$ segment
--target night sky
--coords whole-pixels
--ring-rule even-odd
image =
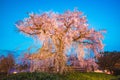
[[[15,24],[18,20],[22,20],[26,17],[28,17],[28,14],[26,13],[36,12],[34,13],[39,13],[48,11],[52,11],[60,13],[62,13],[67,10],[74,10],[74,8],[79,8],[77,9],[83,12],[86,17],[87,15],[88,22],[90,26],[88,27],[94,28],[97,30],[106,29],[107,31],[104,35],[105,37],[103,41],[103,42],[105,45],[105,46],[104,50],[107,51],[114,51],[112,50],[120,51],[120,0],[0,0],[0,50],[13,50],[18,49],[22,50],[26,49],[30,46],[36,44],[36,43],[33,39],[18,32],[15,26]],[[38,42],[37,43],[37,45],[40,45]]]

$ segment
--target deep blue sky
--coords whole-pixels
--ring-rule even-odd
[[[101,29],[106,29],[107,31],[106,35],[105,33],[105,38],[103,42],[104,42],[105,46],[105,50],[111,51],[114,50],[120,51],[120,13],[120,0],[0,0],[0,49],[5,50],[13,50],[17,48],[22,49],[27,49],[29,46],[34,44],[34,40],[31,38],[17,32],[16,31],[15,25],[14,25],[17,20],[21,20],[26,17],[28,17],[27,12],[33,12],[37,13],[46,11],[50,11],[50,10],[61,13],[65,11],[66,10],[72,10],[77,7],[80,11],[81,11],[87,16],[88,22],[90,25],[90,27],[92,27],[98,30]]]

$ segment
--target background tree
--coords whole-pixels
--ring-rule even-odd
[[[13,66],[14,68],[15,62],[14,58],[12,54],[8,54],[6,57],[2,57],[0,61],[0,72],[7,73],[8,74],[11,68],[12,70]]]
[[[39,14],[30,14],[28,18],[26,18],[22,21],[17,22],[17,24],[16,25],[19,30],[27,35],[31,36],[36,39],[39,39],[43,44],[44,49],[43,52],[39,52],[38,56],[40,56],[41,57],[30,56],[33,58],[31,58],[32,60],[41,58],[46,54],[54,54],[54,65],[56,72],[63,73],[63,71],[64,71],[67,59],[66,58],[66,53],[70,48],[71,47],[75,46],[75,51],[77,54],[79,60],[83,61],[84,53],[84,49],[87,49],[89,53],[89,50],[93,50],[93,51],[95,54],[95,56],[98,56],[99,50],[100,52],[103,48],[104,47],[102,43],[103,35],[102,36],[102,31],[96,31],[92,28],[93,29],[89,29],[88,26],[87,21],[85,16],[83,16],[82,12],[81,12],[77,10],[72,11],[74,12],[68,11],[67,11],[62,14],[54,13],[55,12],[50,12]],[[43,54],[42,54],[45,50],[47,52]],[[48,45],[49,43],[50,45],[50,46]]]
[[[101,57],[98,58],[98,62],[97,62],[101,69],[102,68],[104,70],[109,70],[111,74],[112,73],[117,73],[115,71],[116,69],[120,71],[120,61],[119,63],[120,59],[120,52],[113,51],[115,52],[103,52]],[[120,74],[120,73],[119,72],[119,74]]]

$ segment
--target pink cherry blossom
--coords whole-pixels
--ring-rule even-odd
[[[87,22],[86,16],[83,16],[82,12],[81,12],[77,10],[73,11],[66,11],[65,13],[61,14],[56,13],[52,12],[45,13],[41,14],[30,14],[29,17],[24,19],[23,22],[18,25],[16,23],[17,28],[22,32],[33,37],[38,37],[36,38],[43,42],[43,44],[45,43],[46,45],[43,45],[45,49],[47,47],[46,51],[47,50],[48,52],[45,53],[45,50],[38,53],[31,55],[29,58],[33,60],[36,59],[42,59],[44,55],[45,60],[49,60],[47,61],[49,62],[45,61],[45,63],[49,63],[50,63],[49,59],[51,58],[50,55],[48,59],[47,55],[51,54],[55,54],[54,57],[52,57],[56,62],[54,65],[56,66],[56,70],[60,72],[63,72],[65,68],[66,62],[67,61],[66,54],[65,55],[66,50],[70,49],[71,46],[74,46],[75,48],[75,52],[76,52],[78,56],[78,60],[81,61],[82,64],[80,65],[83,65],[83,63],[87,63],[83,60],[84,58],[85,53],[84,49],[86,48],[92,50],[93,50],[95,56],[98,56],[98,54],[102,49],[103,51],[104,46],[102,42],[103,38],[103,32],[101,31],[97,31],[92,28],[93,29],[89,29],[88,26],[89,26]],[[95,61],[94,60],[90,61],[88,59],[88,63],[91,63],[90,64]],[[50,44],[47,42],[51,41],[51,43]],[[60,64],[61,61],[63,61],[64,62]],[[47,46],[50,45],[53,47],[51,47]],[[59,66],[59,71],[58,69]],[[45,54],[42,54],[43,53]]]

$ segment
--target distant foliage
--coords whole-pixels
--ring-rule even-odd
[[[88,55],[91,50],[93,51],[95,56],[98,57],[99,55],[98,56],[99,51],[103,50],[104,45],[103,45],[102,41],[103,37],[102,33],[105,31],[97,31],[92,28],[93,29],[88,28],[87,20],[85,16],[80,11],[76,10],[72,11],[67,11],[62,14],[60,14],[52,12],[48,12],[40,14],[30,14],[28,18],[26,18],[22,21],[18,22],[16,25],[19,30],[27,35],[31,36],[35,39],[36,39],[40,40],[43,44],[42,48],[37,52],[35,53],[37,54],[29,55],[27,58],[31,59],[31,61],[34,66],[33,65],[31,71],[32,70],[35,71],[35,69],[39,68],[36,66],[41,66],[39,65],[42,64],[47,66],[45,67],[53,67],[55,68],[55,72],[63,73],[63,70],[64,72],[67,61],[67,56],[66,52],[72,47],[76,48],[75,49],[75,53],[77,54],[77,58],[82,62],[80,63],[84,63],[85,50],[85,48],[88,53]],[[34,65],[35,63],[36,61],[40,61],[40,64],[37,64],[38,65]]]
[[[14,68],[15,62],[14,58],[12,54],[8,54],[8,56],[4,57],[6,56],[2,56],[0,59],[0,73],[7,73],[8,74],[10,70],[10,69]]]
[[[100,54],[102,54],[101,57],[98,58],[98,62],[97,62],[101,69],[102,68],[104,70],[108,70],[109,71],[113,74],[119,75],[118,74],[120,75],[120,52],[112,51],[114,52],[104,52]]]

